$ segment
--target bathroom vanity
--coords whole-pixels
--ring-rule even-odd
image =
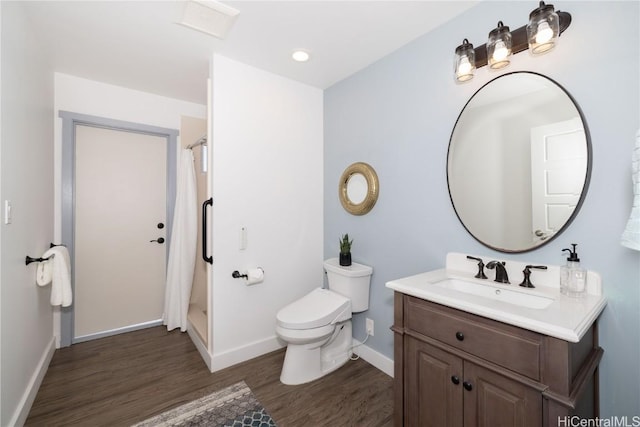
[[[447,255],[447,268],[388,282],[386,286],[394,290],[394,325],[395,393],[394,422],[396,426],[557,426],[559,419],[573,415],[589,418],[598,416],[598,391],[597,368],[604,351],[599,347],[596,320],[607,302],[602,296],[599,276],[591,271],[589,294],[579,300],[560,294],[557,284],[558,267],[552,267],[531,277],[537,288],[527,289],[518,286],[525,264],[507,261],[506,265],[512,285],[493,283],[493,272],[488,272],[489,280],[474,279],[475,264],[469,262],[464,255],[452,253]]]

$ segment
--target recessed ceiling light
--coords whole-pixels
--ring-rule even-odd
[[[292,59],[297,62],[305,62],[309,60],[310,56],[310,55],[307,51],[298,49],[298,50],[293,51],[292,55]]]

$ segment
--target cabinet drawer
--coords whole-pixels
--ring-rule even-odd
[[[540,380],[540,368],[542,348],[542,337],[538,334],[478,316],[409,296],[405,296],[405,324],[407,329],[438,340],[449,345],[504,367],[535,380]]]

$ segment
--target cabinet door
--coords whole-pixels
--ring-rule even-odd
[[[461,427],[463,422],[463,414],[462,410],[463,400],[462,386],[463,370],[462,360],[458,357],[412,338],[407,336],[405,354],[405,376],[404,425],[410,427]]]
[[[540,392],[469,362],[464,362],[464,422],[466,426],[491,427],[537,427],[541,426],[542,404],[542,398]]]

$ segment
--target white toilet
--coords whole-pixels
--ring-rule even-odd
[[[283,308],[277,314],[276,334],[288,344],[280,379],[283,384],[293,385],[306,383],[319,378],[340,367],[348,361],[352,353],[352,328],[351,321],[352,313],[362,312],[369,308],[370,277],[373,271],[371,267],[355,263],[347,267],[340,266],[337,257],[324,261],[324,268],[327,273],[329,289],[318,288]]]

